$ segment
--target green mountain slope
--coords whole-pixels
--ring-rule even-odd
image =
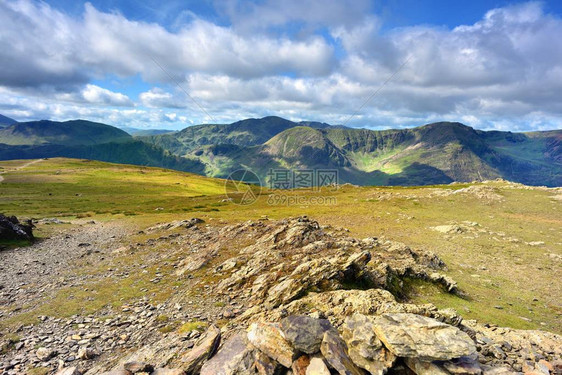
[[[328,128],[330,125],[318,122],[306,122],[298,123],[274,116],[270,116],[259,119],[247,119],[228,124],[207,124],[191,126],[173,134],[167,134],[150,136],[138,138],[148,143],[160,146],[178,155],[184,155],[202,147],[207,146],[221,144],[231,144],[241,146],[253,146],[262,144],[266,142],[274,136],[288,129],[303,125],[314,128]]]
[[[421,185],[502,178],[533,185],[562,186],[562,131],[527,133],[489,132],[479,131],[459,123],[442,122],[411,129],[377,131],[336,127],[312,128],[304,126],[292,127],[276,135],[263,144],[250,146],[227,144],[200,147],[189,154],[205,162],[207,175],[224,177],[234,170],[242,167],[251,168],[266,182],[269,170],[278,168],[295,169],[325,168],[338,170],[340,181],[363,185]]]
[[[42,145],[36,146],[30,145],[12,146],[0,144],[0,160],[25,159],[64,157],[95,160],[108,162],[148,166],[160,167],[201,174],[204,174],[205,166],[199,160],[180,157],[173,155],[159,147],[147,144],[140,141],[117,142],[113,142],[101,144],[81,146],[49,145]]]
[[[90,145],[114,142],[128,141],[133,138],[127,133],[115,127],[99,123],[81,120],[77,120],[62,122],[43,120],[38,121],[19,123],[15,124],[0,130],[0,142],[9,145],[35,145],[54,144],[71,146],[80,145]]]
[[[205,172],[205,165],[196,158],[185,158],[174,155],[160,147],[136,140],[124,131],[109,125],[81,120],[60,122],[42,120],[34,122],[18,123],[0,130],[0,160],[63,157],[77,158],[147,166],[163,167],[202,174]]]
[[[7,127],[16,123],[17,123],[17,121],[11,118],[4,116],[0,114],[0,128]]]
[[[324,169],[337,170],[340,184],[347,182],[360,185],[424,185],[487,180],[501,178],[532,185],[562,186],[562,130],[543,132],[519,133],[476,130],[460,123],[441,122],[410,129],[395,129],[379,131],[343,127],[314,122],[294,122],[277,117],[267,117],[260,119],[249,119],[223,125],[209,124],[189,127],[179,132],[143,137],[132,137],[123,131],[107,125],[80,120],[64,122],[41,121],[15,124],[0,130],[0,159],[53,157],[60,156],[172,168],[217,177],[226,177],[236,169],[251,168],[266,184],[273,169]]]

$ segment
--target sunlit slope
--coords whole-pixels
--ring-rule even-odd
[[[34,217],[109,214],[118,214],[133,215],[164,210],[188,211],[198,203],[192,197],[225,195],[225,182],[221,180],[165,169],[108,163],[86,160],[56,158],[42,161],[21,169],[16,167],[30,161],[16,161],[0,162],[0,170],[3,180],[0,184],[0,212]]]

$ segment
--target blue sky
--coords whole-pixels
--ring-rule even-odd
[[[378,129],[415,126],[436,121],[458,121],[482,129],[525,131],[561,128],[562,104],[562,2],[399,0],[393,1],[345,0],[265,0],[257,2],[245,0],[156,1],[108,0],[86,2],[65,0],[41,2],[29,0],[9,0],[0,2],[0,113],[22,121],[46,118],[60,120],[82,118],[124,127],[180,129],[193,124],[213,122],[232,122],[243,118],[276,115],[295,120],[312,120]],[[366,101],[405,61],[409,61],[371,101]]]

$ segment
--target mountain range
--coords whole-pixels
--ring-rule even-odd
[[[17,121],[11,118],[4,116],[0,114],[0,129],[15,124]]]
[[[441,122],[408,129],[374,130],[350,128],[317,122],[295,122],[271,116],[258,119],[247,119],[228,124],[206,124],[188,127],[178,132],[161,134],[132,136],[123,131],[108,125],[80,120],[63,122],[43,121],[12,124],[0,130],[0,159],[49,157],[63,156],[133,164],[159,166],[218,177],[226,177],[236,169],[249,168],[259,176],[263,184],[267,183],[271,170],[288,169],[294,170],[323,169],[337,170],[340,184],[346,182],[361,185],[422,185],[502,178],[531,185],[562,186],[562,130],[520,133],[477,130],[457,122]]]

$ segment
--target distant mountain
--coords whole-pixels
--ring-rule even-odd
[[[37,145],[54,144],[71,146],[80,145],[91,145],[112,142],[130,141],[132,138],[128,133],[109,125],[82,120],[76,120],[63,122],[59,122],[46,120],[17,123],[5,128],[0,129],[0,142],[9,145]]]
[[[168,151],[157,146],[138,141],[124,131],[109,125],[81,120],[61,122],[43,120],[15,124],[0,130],[0,160],[41,158],[48,157],[64,157],[81,158],[120,163],[162,167],[203,174],[205,165],[195,158],[185,158],[173,155]]]
[[[168,134],[139,138],[145,142],[157,145],[169,150],[178,155],[185,155],[201,147],[220,144],[229,144],[241,146],[253,146],[262,144],[268,141],[269,139],[285,130],[302,125],[276,116],[270,116],[259,119],[248,119],[239,121],[229,124],[207,124],[191,126],[172,134]],[[322,128],[329,127],[330,125],[317,122],[306,122],[307,126],[315,128]]]
[[[421,185],[502,178],[531,185],[562,186],[562,131],[522,133],[480,131],[459,123],[441,122],[410,129],[376,131],[309,122],[296,123],[276,117],[267,117],[263,119],[249,119],[226,125],[201,125],[187,128],[177,133],[160,136],[139,138],[146,142],[157,144],[176,154],[198,158],[206,166],[205,173],[210,176],[225,177],[234,170],[241,168],[252,168],[265,183],[270,169],[337,169],[341,182],[349,182],[362,185]]]
[[[4,116],[0,114],[0,128],[6,127],[14,124],[18,122],[17,121],[11,118]]]
[[[522,133],[476,130],[458,122],[439,122],[415,128],[378,131],[337,126],[316,122],[294,122],[278,117],[266,117],[261,119],[248,119],[229,124],[208,124],[192,126],[177,132],[158,135],[132,137],[123,131],[108,125],[79,120],[66,122],[41,121],[15,124],[0,130],[0,155],[0,159],[66,156],[124,163],[165,167],[225,178],[236,169],[251,168],[266,185],[273,170],[337,169],[340,183],[347,182],[360,185],[427,185],[501,178],[530,185],[562,186],[562,130]]]
[[[140,141],[128,141],[130,142],[109,143],[81,146],[69,146],[52,144],[35,146],[26,145],[20,146],[11,146],[0,144],[0,160],[25,159],[64,157],[95,160],[118,163],[148,166],[154,166],[201,174],[204,174],[205,166],[199,160],[180,157],[173,155],[159,147],[147,144]]]
[[[122,130],[133,136],[147,136],[158,135],[177,132],[175,130],[163,129],[144,129],[128,127],[118,127]]]

